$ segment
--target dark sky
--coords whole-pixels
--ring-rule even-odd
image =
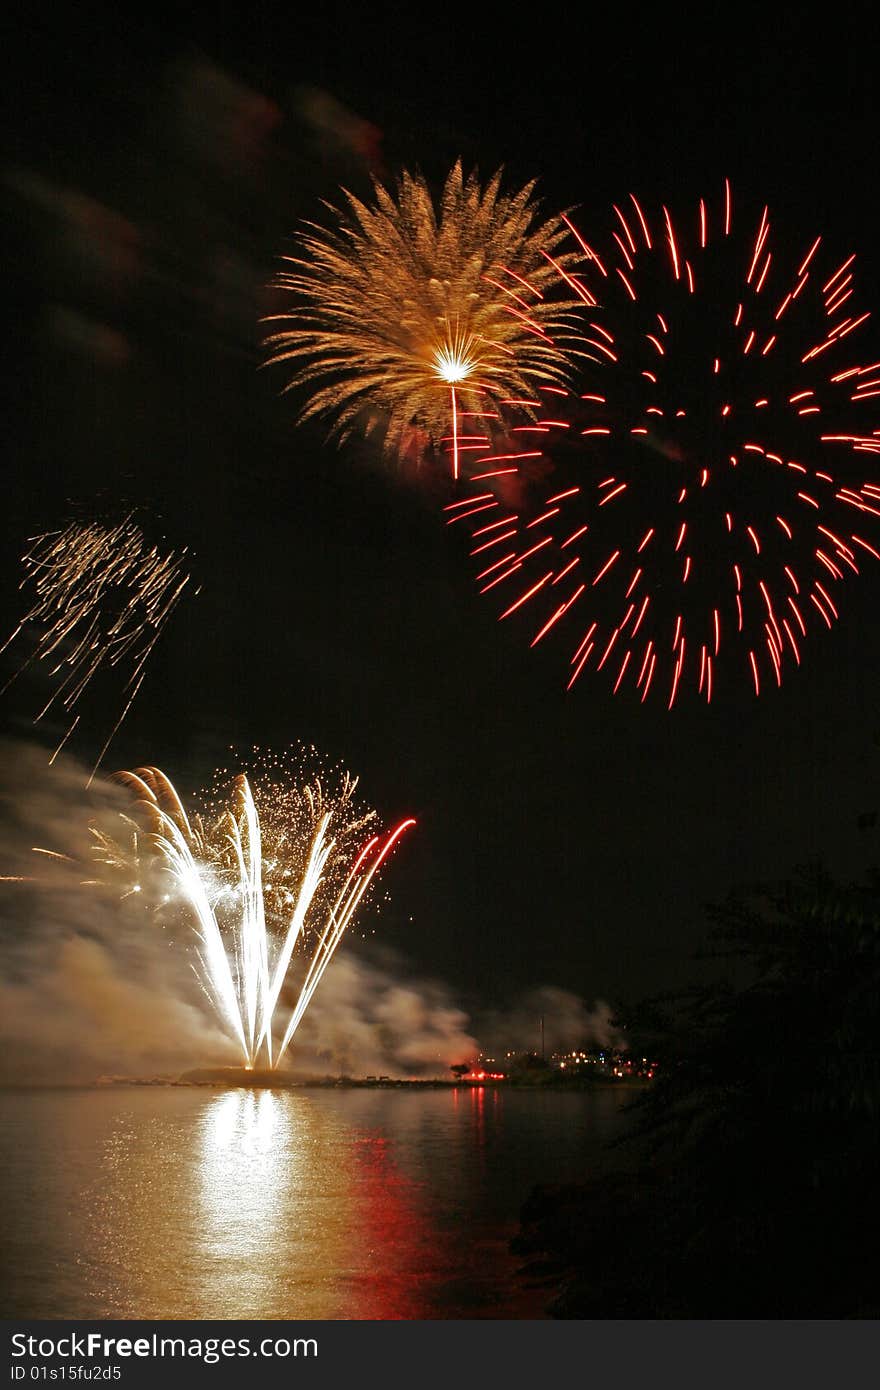
[[[412,811],[420,827],[387,875],[392,904],[380,919],[382,936],[418,969],[443,975],[465,1003],[492,1007],[534,984],[562,985],[589,998],[631,996],[685,979],[704,925],[703,904],[820,854],[843,873],[858,873],[875,855],[875,840],[855,820],[878,804],[878,572],[849,585],[842,624],[811,644],[803,669],[758,702],[744,686],[708,710],[689,700],[674,712],[611,698],[606,684],[586,678],[566,697],[559,650],[533,653],[476,598],[461,550],[439,524],[433,493],[385,466],[371,444],[325,445],[321,429],[294,426],[295,402],[278,396],[279,379],[257,369],[265,287],[288,234],[343,182],[364,186],[363,150],[376,148],[389,175],[407,162],[439,180],[458,154],[487,174],[503,162],[513,181],[536,177],[547,207],[580,206],[583,226],[629,190],[690,204],[728,175],[804,237],[812,227],[860,254],[862,299],[876,304],[879,291],[872,34],[856,14],[814,31],[805,18],[720,12],[721,19],[596,21],[594,6],[498,16],[460,9],[400,18],[392,8],[257,6],[170,31],[95,9],[64,17],[35,5],[15,29],[4,175],[12,220],[6,257],[15,366],[7,378],[13,459],[2,538],[3,628],[14,626],[21,537],[58,523],[72,503],[84,515],[137,504],[175,545],[190,544],[203,592],[178,610],[110,757],[114,767],[158,762],[184,791],[205,784],[230,745],[312,742],[362,775],[364,793],[387,817]],[[322,91],[375,130],[318,136],[303,87]],[[4,698],[4,728],[20,734],[35,697],[28,686]],[[72,750],[93,757],[105,730],[99,714]]]

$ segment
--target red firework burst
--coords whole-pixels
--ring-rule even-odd
[[[864,455],[880,453],[880,433],[865,420],[880,395],[880,362],[853,358],[851,337],[870,316],[853,307],[855,255],[828,262],[820,236],[805,243],[795,258],[771,249],[770,213],[735,218],[728,183],[713,213],[702,199],[688,220],[675,223],[666,206],[650,217],[633,195],[615,214],[609,248],[593,249],[570,219],[563,218],[582,259],[576,270],[557,265],[561,288],[576,294],[584,310],[578,383],[567,390],[545,386],[530,399],[503,402],[503,419],[487,419],[487,438],[472,444],[463,494],[447,507],[447,523],[469,529],[481,592],[504,597],[502,620],[520,612],[533,618],[532,646],[555,631],[568,634],[571,688],[590,665],[609,674],[615,692],[632,685],[644,701],[652,687],[672,705],[688,685],[710,702],[721,676],[743,674],[757,693],[801,661],[801,646],[811,627],[831,627],[838,616],[838,588],[865,555],[880,555],[863,533],[880,513],[880,486],[863,480]]]

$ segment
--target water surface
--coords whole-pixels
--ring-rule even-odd
[[[527,1291],[507,1247],[522,1202],[535,1182],[580,1179],[609,1163],[603,1143],[620,1128],[622,1098],[612,1090],[558,1094],[500,1089],[268,1089],[128,1088],[0,1093],[0,1185],[4,1247],[1,1312],[7,1317],[106,1318],[408,1319],[541,1316],[544,1296]]]

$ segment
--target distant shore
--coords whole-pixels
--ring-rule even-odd
[[[44,1089],[106,1089],[132,1087],[161,1087],[280,1090],[309,1089],[357,1089],[474,1090],[485,1088],[507,1090],[552,1091],[585,1091],[597,1089],[619,1089],[629,1091],[649,1084],[638,1078],[618,1078],[592,1075],[567,1077],[554,1073],[540,1077],[512,1077],[479,1081],[439,1078],[397,1078],[386,1076],[298,1076],[266,1069],[248,1069],[233,1067],[195,1069],[176,1075],[105,1075],[89,1080],[4,1083],[0,1089],[6,1091]]]
[[[98,1083],[105,1085],[144,1084],[271,1089],[330,1088],[387,1089],[450,1089],[469,1090],[489,1087],[494,1089],[565,1090],[588,1090],[600,1086],[629,1088],[635,1083],[618,1078],[599,1076],[566,1077],[557,1073],[548,1074],[541,1078],[529,1076],[478,1080],[435,1078],[395,1078],[387,1076],[369,1076],[362,1078],[347,1076],[295,1077],[267,1069],[218,1068],[191,1070],[174,1079],[138,1080],[134,1078],[107,1078]]]

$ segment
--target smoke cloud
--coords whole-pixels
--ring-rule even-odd
[[[344,943],[327,972],[295,1038],[293,1064],[295,1070],[325,1074],[450,1077],[449,1068],[456,1062],[476,1056],[480,1047],[468,1030],[468,1016],[454,1004],[445,984],[421,979],[403,981],[400,977],[405,964],[386,952],[378,961],[346,953]]]
[[[479,1021],[480,1036],[485,1039],[485,1049],[490,1055],[504,1057],[507,1052],[523,1052],[540,1053],[542,1019],[544,1049],[547,1056],[579,1046],[623,1050],[626,1046],[623,1034],[614,1022],[614,1012],[608,1003],[598,999],[591,1008],[575,993],[553,986],[542,986],[528,993],[508,1010],[488,1012]]]
[[[112,782],[98,778],[87,788],[88,770],[72,757],[60,758],[49,768],[44,749],[7,741],[0,746],[0,970],[0,1083],[11,1084],[88,1082],[103,1074],[123,1071],[140,1075],[174,1070],[205,1057],[222,1064],[234,1061],[234,1051],[202,1006],[201,991],[183,950],[145,899],[136,894],[120,899],[120,888],[82,883],[96,875],[90,824],[115,827],[130,805],[125,793]]]

